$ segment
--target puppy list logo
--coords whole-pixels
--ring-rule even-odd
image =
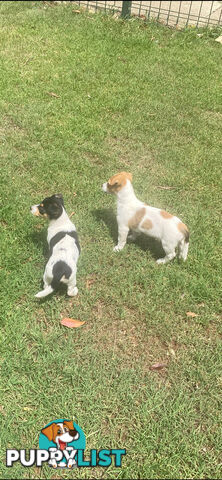
[[[77,466],[76,459],[77,450],[83,451],[85,448],[85,436],[81,428],[76,424],[71,421],[65,419],[61,420],[52,421],[41,430],[39,441],[39,448],[42,450],[47,450],[50,454],[50,458],[48,462],[49,466],[56,468],[66,468],[64,467],[72,468]]]
[[[6,452],[6,467],[12,467],[14,463],[18,461],[25,467],[31,467],[35,465],[40,468],[46,461],[51,468],[67,468],[71,469],[77,467],[94,467],[96,466],[107,467],[111,465],[113,456],[115,467],[121,467],[122,461],[122,455],[126,455],[126,449],[102,449],[98,450],[94,449],[90,449],[90,458],[86,461],[84,457],[84,452],[86,444],[84,432],[76,423],[66,419],[53,420],[41,430],[39,438],[39,449],[29,449],[29,457],[25,450],[8,449]]]

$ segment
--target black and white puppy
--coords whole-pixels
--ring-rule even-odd
[[[40,298],[47,296],[59,287],[60,282],[67,285],[67,292],[69,296],[74,296],[78,294],[78,289],[76,286],[76,279],[77,263],[80,252],[80,247],[75,226],[69,218],[65,210],[62,194],[57,194],[50,197],[45,198],[40,204],[31,206],[31,212],[33,215],[43,217],[49,220],[47,239],[49,247],[49,259],[46,265],[43,279],[44,285],[44,289],[36,294],[35,297]]]

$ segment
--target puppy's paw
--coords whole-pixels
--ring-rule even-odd
[[[114,252],[117,252],[123,249],[123,247],[116,245],[113,249]]]
[[[76,296],[78,293],[78,288],[76,287],[72,287],[68,288],[67,292],[68,296]]]
[[[75,466],[75,461],[72,459],[71,458],[68,462],[67,466],[70,470],[71,469]]]
[[[39,292],[33,296],[36,298],[41,298],[41,292]]]
[[[164,258],[158,258],[160,259],[156,260],[156,263],[160,265],[161,264],[165,264],[166,262]]]

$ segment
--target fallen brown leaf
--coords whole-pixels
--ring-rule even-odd
[[[176,354],[173,348],[169,348],[169,353],[173,356],[174,356],[175,358]]]
[[[60,96],[53,92],[47,92],[47,94],[51,96],[56,98],[60,98]]]
[[[162,363],[158,362],[159,363],[156,363],[151,366],[150,365],[150,370],[155,370],[153,371],[157,370],[160,370],[167,367],[167,364],[166,363]]]
[[[75,328],[79,327],[85,323],[85,321],[76,320],[76,319],[67,318],[63,318],[60,323],[64,326],[68,327],[69,328]]]
[[[86,288],[88,288],[88,289],[94,284],[96,280],[96,276],[94,275],[92,275],[86,279]]]
[[[187,312],[186,311],[186,315],[189,317],[193,317],[191,318],[196,317],[199,315],[193,312],[189,312],[191,311]]]
[[[74,210],[72,213],[71,211],[70,218],[74,215],[75,215],[75,214]]]
[[[118,56],[118,58],[117,56],[118,60],[123,61],[121,62],[126,63],[126,59],[124,57]]]
[[[33,227],[37,230],[43,229],[42,228],[42,224],[37,224]]]
[[[77,10],[72,10],[73,13],[81,13],[81,10],[79,10],[75,9]]]

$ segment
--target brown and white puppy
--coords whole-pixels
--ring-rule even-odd
[[[56,423],[54,422],[49,425],[41,430],[41,433],[45,435],[48,439],[56,444],[58,450],[62,450],[62,451],[66,449],[68,445],[67,444],[79,438],[79,434],[75,428],[72,421],[65,420],[62,422]],[[57,463],[55,459],[50,459],[49,463],[53,468],[57,468]],[[74,459],[69,459],[68,464],[68,468],[72,468],[75,463]]]
[[[126,243],[127,237],[130,230],[137,233],[142,233],[160,240],[166,256],[157,260],[157,264],[165,263],[173,259],[176,255],[176,249],[178,246],[178,256],[185,261],[187,257],[189,244],[189,232],[187,226],[177,217],[161,209],[149,206],[138,199],[135,194],[132,184],[132,177],[131,173],[124,172],[120,172],[109,179],[102,187],[103,191],[107,193],[111,193],[117,195],[117,212],[118,234],[118,244],[114,247],[114,251],[122,250]]]

